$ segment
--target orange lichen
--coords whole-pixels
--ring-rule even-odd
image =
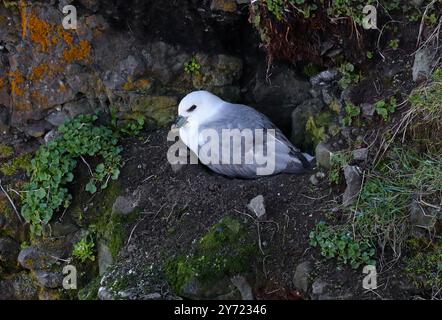
[[[27,30],[27,15],[26,11],[27,7],[26,2],[23,0],[21,0],[19,6],[21,18],[22,32],[22,38],[24,39],[26,38]]]
[[[24,94],[23,83],[24,85],[25,79],[21,72],[17,70],[16,71],[10,72],[9,71],[8,75],[11,79],[11,92],[13,95],[20,96]]]
[[[46,96],[42,95],[39,91],[33,91],[32,93],[31,91],[31,96],[34,102],[36,102],[37,105],[43,109],[47,109],[48,104],[48,100]]]
[[[7,80],[4,78],[0,78],[0,90],[2,88],[7,84]]]
[[[123,86],[123,89],[127,91],[144,90],[148,90],[151,86],[152,84],[150,80],[146,79],[139,79],[133,82],[131,81],[126,82]]]
[[[27,18],[28,22],[28,28],[30,35],[32,41],[40,45],[42,51],[47,52],[50,47],[54,44],[54,40],[51,36],[52,29],[51,25],[47,22],[38,18],[35,14],[30,14]]]
[[[74,39],[73,35],[69,32],[65,31],[62,27],[59,27],[59,33],[61,38],[63,38],[64,42],[70,47],[72,47],[74,44]]]
[[[83,61],[87,62],[90,60],[91,46],[89,42],[85,40],[81,40],[79,44],[72,47],[64,50],[63,54],[65,61],[69,62],[78,61]]]
[[[29,80],[33,81],[37,81],[41,79],[42,79],[43,75],[48,72],[49,68],[48,64],[44,63],[42,63],[33,69],[30,76],[29,75]]]

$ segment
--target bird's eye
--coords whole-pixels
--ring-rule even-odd
[[[188,112],[192,112],[193,111],[198,107],[196,105],[192,105],[187,111]]]

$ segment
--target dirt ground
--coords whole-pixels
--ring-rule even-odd
[[[256,268],[259,279],[249,279],[255,288],[255,296],[260,299],[314,299],[310,287],[307,294],[301,293],[293,286],[293,278],[296,267],[301,262],[310,261],[314,267],[309,279],[314,287],[324,287],[320,298],[343,299],[397,299],[410,298],[409,286],[399,264],[380,264],[378,283],[379,288],[373,293],[362,288],[362,280],[365,276],[361,270],[353,270],[321,257],[318,250],[309,246],[309,234],[318,222],[333,214],[338,220],[343,219],[339,206],[341,193],[339,188],[331,188],[326,180],[316,187],[309,182],[310,175],[280,175],[252,180],[229,179],[211,172],[202,165],[185,165],[176,174],[166,159],[166,153],[171,143],[166,141],[167,131],[143,132],[139,138],[129,138],[123,142],[125,163],[121,177],[125,193],[139,199],[140,216],[128,229],[130,237],[109,277],[116,283],[115,273],[128,276],[131,280],[123,286],[130,298],[144,298],[151,292],[160,292],[163,297],[168,297],[170,290],[164,279],[162,264],[168,257],[190,253],[193,244],[224,216],[230,216],[242,220],[260,244],[261,251]],[[267,218],[258,224],[252,214],[247,208],[247,204],[257,195],[264,196]]]

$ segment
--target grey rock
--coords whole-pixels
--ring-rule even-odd
[[[94,12],[98,11],[100,2],[97,0],[80,0],[79,2],[85,7],[90,10]]]
[[[310,83],[314,86],[322,86],[331,84],[334,81],[338,79],[339,73],[337,70],[325,70],[314,76],[310,78]]]
[[[324,102],[326,105],[330,105],[335,99],[335,97],[330,91],[328,88],[322,88],[321,92],[322,94],[322,98]]]
[[[314,300],[349,300],[353,299],[353,294],[349,292],[344,291],[338,287],[335,287],[331,284],[321,279],[316,279],[312,285],[312,293],[311,298]]]
[[[418,82],[423,79],[426,80],[430,75],[430,74],[434,61],[436,49],[428,47],[424,47],[416,52],[412,70],[412,76],[414,82]]]
[[[200,280],[196,278],[188,279],[188,282],[183,285],[182,292],[182,296],[193,299],[215,299],[219,297],[225,296],[229,296],[232,292],[236,290],[235,286],[231,283],[230,279],[226,278],[215,283],[208,283]]]
[[[327,286],[327,283],[319,279],[318,279],[314,281],[312,285],[312,295],[322,295],[324,292]]]
[[[266,76],[266,65],[258,66],[255,77],[255,81],[252,93],[253,104],[257,110],[263,113],[269,117],[281,128],[290,128],[291,124],[291,116],[295,109],[299,109],[300,105],[311,99],[310,89],[311,87],[308,82],[298,77],[295,71],[289,68],[285,65],[276,64],[272,70],[270,80]],[[301,111],[307,109],[311,109],[310,106],[305,105]],[[304,128],[306,120],[304,121]]]
[[[318,166],[326,169],[330,169],[331,167],[331,159],[332,153],[331,148],[328,144],[324,142],[320,142],[316,147],[315,152],[316,159]]]
[[[309,180],[312,184],[316,186],[317,185],[326,177],[325,173],[321,171],[319,171],[317,172],[311,176]]]
[[[293,281],[294,287],[300,290],[305,293],[307,292],[310,286],[311,281],[310,279],[313,267],[309,261],[305,261],[297,265],[294,276]]]
[[[309,118],[319,113],[323,109],[324,105],[323,101],[317,98],[313,98],[305,101],[295,109],[293,111],[291,115],[292,127],[292,138],[293,142],[297,145],[303,145],[306,139],[306,124]]]
[[[100,287],[98,290],[98,298],[101,300],[115,300],[114,295],[105,287]]]
[[[254,300],[252,289],[250,285],[246,279],[242,276],[235,276],[231,278],[231,280],[232,284],[239,290],[241,294],[242,300]]]
[[[48,122],[52,125],[57,127],[61,125],[66,122],[69,118],[67,114],[65,112],[61,111],[55,111],[50,114],[45,118],[47,122]]]
[[[98,257],[99,275],[103,275],[108,268],[109,266],[113,264],[113,259],[112,254],[108,246],[104,243],[100,242],[98,246]]]
[[[137,57],[133,55],[130,55],[119,63],[119,70],[118,74],[128,79],[129,77],[133,78],[137,78],[138,77],[142,74],[145,69],[144,63],[143,63],[142,59]]]
[[[162,295],[159,293],[149,293],[151,294],[144,295],[143,298],[145,300],[157,300],[162,299]]]
[[[12,300],[16,297],[14,297],[14,292],[12,284],[13,283],[9,280],[0,280],[0,300]]]
[[[79,229],[75,224],[66,222],[55,222],[51,224],[51,226],[52,236],[57,237],[61,237],[73,234],[79,230]]]
[[[357,199],[357,197],[361,189],[362,181],[361,171],[359,167],[347,165],[344,169],[344,174],[347,186],[344,193],[343,198],[343,205],[348,206],[352,205]]]
[[[60,272],[42,271],[37,271],[35,274],[38,281],[41,286],[45,288],[53,289],[58,288],[62,286],[63,276]]]
[[[374,115],[375,111],[376,108],[374,104],[366,103],[362,103],[360,106],[362,110],[362,114],[367,117],[372,117]]]
[[[132,213],[137,206],[138,205],[138,201],[128,196],[119,196],[115,201],[112,208],[112,212],[117,214],[128,215],[128,214]]]
[[[262,219],[264,218],[266,213],[264,197],[262,195],[258,195],[250,201],[247,207],[252,213],[256,215],[258,219]]]
[[[31,246],[21,250],[18,257],[18,261],[23,268],[31,270],[39,270],[44,269],[50,266],[55,260],[55,259],[35,246]]]
[[[11,281],[11,285],[13,292],[14,299],[25,300],[33,300],[38,298],[38,286],[35,282],[31,275],[27,272],[22,272],[14,275]]]
[[[11,238],[3,237],[1,238],[0,239],[0,264],[1,266],[6,268],[11,269],[15,268],[17,264],[17,259],[19,252],[19,244]]]
[[[52,141],[59,137],[60,135],[58,131],[59,130],[53,129],[47,133],[45,134],[44,139],[45,144],[47,144]]]
[[[63,111],[71,118],[73,118],[81,114],[90,114],[94,113],[94,111],[92,107],[89,103],[87,99],[80,99],[82,100],[72,101],[67,103],[63,105]]]
[[[368,148],[361,148],[359,149],[353,150],[352,155],[354,159],[354,160],[361,161],[366,161],[368,157]]]
[[[412,202],[410,208],[410,221],[412,226],[430,231],[434,228],[437,222],[438,214],[437,209],[428,207],[419,203],[419,195],[413,195]]]
[[[32,137],[39,138],[44,136],[52,127],[47,121],[43,120],[42,120],[29,125],[24,128],[24,132],[28,135]]]
[[[309,178],[310,183],[315,186],[317,186],[318,185],[320,181],[319,180],[316,176],[315,174],[313,175]]]

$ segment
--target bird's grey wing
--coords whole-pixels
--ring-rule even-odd
[[[239,105],[227,104],[222,115],[209,121],[200,127],[201,131],[204,129],[212,129],[218,132],[218,136],[222,137],[222,129],[238,129],[241,131],[245,129],[251,129],[254,133],[256,129],[262,129],[264,134],[264,138],[266,137],[269,129],[274,129],[275,138],[275,174],[281,172],[298,172],[303,171],[308,164],[308,162],[301,153],[267,117],[254,109],[244,105]],[[216,165],[208,164],[209,168],[218,173],[228,176],[234,177],[255,178],[257,174],[257,164],[245,164],[228,164]],[[244,153],[253,152],[253,147],[250,151],[250,146],[246,146],[242,140],[242,146]],[[253,137],[253,146],[255,141],[255,134]]]

